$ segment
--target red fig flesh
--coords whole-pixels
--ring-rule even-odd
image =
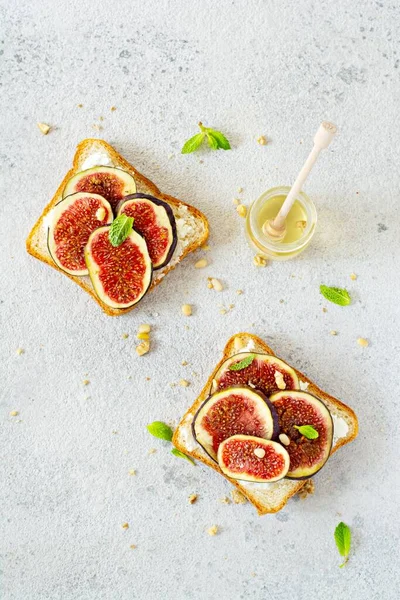
[[[319,471],[325,464],[330,454],[333,437],[333,422],[329,411],[322,401],[309,393],[298,391],[282,391],[271,396],[270,400],[275,407],[279,418],[280,431],[288,436],[290,443],[286,448],[290,457],[290,466],[287,477],[294,479],[302,479],[310,477]],[[296,428],[305,425],[311,425],[317,432],[319,436],[315,439],[308,439]]]
[[[281,389],[285,389],[289,390],[298,389],[299,385],[298,378],[295,371],[283,361],[274,356],[270,355],[248,352],[235,355],[227,359],[221,366],[213,378],[217,389],[222,389],[234,385],[249,385],[258,389],[268,396]],[[236,369],[244,359],[250,360],[251,356],[255,358],[248,365],[243,368]]]
[[[151,283],[152,267],[145,240],[133,230],[123,243],[116,247],[112,245],[109,239],[109,227],[102,227],[93,232],[85,249],[85,258],[91,280],[96,293],[104,303],[113,308],[127,308],[139,302],[146,293]]]
[[[290,459],[288,453],[284,447],[275,442],[252,436],[240,435],[236,435],[227,439],[220,444],[218,451],[218,463],[223,473],[231,478],[240,480],[260,483],[277,481],[285,477],[288,471]]]
[[[84,256],[84,249],[92,232],[98,228],[110,223],[113,219],[112,209],[108,201],[98,194],[76,193],[62,200],[55,206],[50,214],[50,219],[47,236],[48,249],[54,261],[61,269],[70,274],[77,276],[87,275],[88,271]]]
[[[236,434],[243,434],[256,436],[260,438],[270,439],[278,434],[277,420],[274,408],[269,404],[266,397],[260,392],[244,386],[235,386],[220,391],[210,396],[203,404],[195,416],[192,427],[194,436],[197,441],[212,458],[216,461],[218,448],[222,441]]]
[[[71,178],[67,183],[63,193],[63,198],[71,194],[78,192],[96,193],[102,196],[108,201],[115,213],[118,204],[125,196],[136,192],[136,184],[132,175],[125,171],[119,168],[104,166],[98,166],[80,172]]]

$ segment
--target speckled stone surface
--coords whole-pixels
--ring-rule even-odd
[[[399,556],[399,279],[399,66],[400,14],[397,2],[283,0],[275,1],[84,1],[17,0],[1,3],[1,139],[2,197],[0,205],[1,431],[1,561],[0,594],[2,600],[223,600],[396,599],[400,583],[396,563]],[[173,457],[167,444],[149,437],[145,425],[155,419],[176,423],[200,390],[229,336],[240,329],[253,331],[325,389],[351,405],[359,415],[360,433],[357,441],[336,454],[316,479],[315,495],[306,500],[292,500],[280,514],[259,518],[251,506],[221,505],[220,498],[230,493],[230,486],[216,474]],[[195,204],[209,216],[211,232],[208,269],[198,272],[193,265],[205,252],[191,256],[130,315],[117,319],[104,316],[90,298],[66,278],[27,255],[24,244],[28,232],[69,167],[77,142],[92,135],[104,137],[166,192]],[[340,135],[320,161],[305,189],[318,206],[319,226],[312,247],[296,261],[256,270],[232,201],[241,186],[246,205],[271,185],[291,183],[307,154],[315,130],[324,117],[338,123]],[[223,130],[233,144],[231,153],[202,151],[188,157],[179,154],[183,141],[195,133],[198,119]],[[341,570],[332,532],[341,519],[352,527],[353,547],[349,564]],[[349,308],[328,305],[319,294],[319,283],[348,287],[354,301]],[[152,353],[139,359],[134,352],[136,329],[144,321],[153,324]],[[206,287],[206,276],[220,277],[226,289],[219,295]],[[184,301],[194,304],[194,315],[186,320],[179,311]],[[53,130],[43,137],[35,123],[48,122]],[[188,388],[170,387],[182,377],[192,382]],[[356,340],[361,336],[371,341],[368,349],[359,347]],[[255,140],[263,133],[271,142],[263,148]],[[214,538],[205,532],[214,523],[221,529]],[[199,495],[197,504],[187,502],[191,492]],[[235,307],[223,316],[220,305]]]

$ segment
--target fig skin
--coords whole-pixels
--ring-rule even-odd
[[[98,277],[99,268],[91,256],[91,245],[95,236],[105,232],[108,234],[110,226],[108,225],[95,230],[90,237],[88,243],[85,248],[85,258],[88,268],[90,277],[94,290],[102,302],[115,309],[122,309],[135,305],[143,299],[150,287],[152,280],[152,264],[148,254],[146,242],[137,232],[133,230],[126,240],[120,245],[123,246],[128,239],[139,245],[147,267],[146,272],[147,285],[143,289],[139,298],[129,303],[119,304],[113,301],[106,296],[100,288],[101,284]],[[109,243],[109,252],[117,251],[120,246],[115,248]]]
[[[135,193],[125,196],[123,199],[117,206],[117,215],[121,214],[124,204],[130,200],[140,199],[142,198],[150,201],[156,205],[164,208],[170,223],[172,234],[172,241],[167,254],[163,262],[157,265],[153,265],[153,270],[158,270],[169,264],[177,245],[177,234],[176,221],[172,209],[168,203],[148,194],[139,193]],[[135,222],[132,227],[135,229]]]
[[[80,235],[86,231],[87,237],[84,241],[81,247],[81,258],[84,264],[84,244],[87,243],[91,233],[100,227],[111,223],[113,219],[113,214],[111,206],[105,198],[97,194],[85,193],[78,192],[65,197],[56,204],[52,210],[52,217],[47,230],[47,244],[48,250],[55,264],[63,271],[68,274],[81,277],[88,274],[87,268],[73,269],[68,268],[57,256],[57,250],[58,246],[54,238],[55,230],[63,216],[70,210],[75,210],[75,213],[67,226],[67,236],[69,237],[70,231],[80,225],[77,219],[76,210],[77,204],[81,201],[93,201],[98,204],[96,211],[102,208],[106,211],[103,221],[98,220],[96,214],[94,216],[97,222],[93,222],[93,227],[88,231],[88,225],[87,221],[83,223],[85,229],[80,228]],[[88,206],[82,207],[84,211],[89,213],[95,208]],[[70,238],[68,241],[73,242]]]
[[[290,444],[286,448],[291,458],[291,462],[297,465],[294,469],[290,467],[286,478],[297,480],[307,479],[315,475],[326,463],[330,455],[333,442],[333,420],[327,407],[320,399],[308,392],[284,390],[270,396],[270,400],[277,410],[281,432],[289,436]],[[313,440],[304,438],[294,426],[311,425],[318,431],[319,437]],[[309,460],[312,455],[318,452],[320,453],[315,456],[313,465]],[[301,457],[308,460],[308,464],[301,464]],[[304,413],[302,417],[300,410]],[[296,456],[297,452],[301,454]]]
[[[290,461],[289,455],[286,449],[281,445],[276,442],[253,436],[239,435],[235,435],[223,441],[220,445],[218,451],[218,463],[221,470],[224,474],[232,479],[258,483],[271,483],[283,479],[288,472]],[[257,452],[264,451],[264,456],[260,456]],[[227,464],[227,460],[229,453],[231,462]]]
[[[209,403],[211,409],[213,406],[212,401],[221,398],[225,395],[228,397],[232,394],[239,394],[241,391],[244,396],[248,393],[256,403],[257,400],[263,403],[260,407],[264,408],[264,402],[268,411],[268,416],[271,421],[271,439],[276,440],[278,437],[280,432],[277,414],[274,406],[263,393],[248,386],[235,385],[216,392],[208,397],[199,408],[194,417],[192,423],[192,432],[193,436],[206,453],[215,461],[217,462],[217,451],[211,450],[199,439],[202,432],[197,430],[202,426],[198,419],[203,418],[208,414],[203,410]],[[205,432],[205,433],[211,437],[210,432]],[[238,433],[236,430],[231,433]],[[247,432],[239,432],[243,433]]]
[[[280,391],[276,383],[273,373],[276,370],[282,373],[288,390],[299,389],[299,382],[296,372],[282,360],[274,356],[255,352],[248,351],[239,353],[227,359],[215,373],[213,381],[216,382],[218,390],[235,385],[249,385],[259,390],[268,397],[273,393]],[[251,355],[255,355],[254,361],[249,366],[237,371],[230,371],[229,366],[242,360]],[[260,361],[265,364],[267,380],[261,382],[259,375],[261,371],[254,368],[256,362]],[[224,379],[228,381],[225,385]],[[267,368],[270,364],[270,370]]]

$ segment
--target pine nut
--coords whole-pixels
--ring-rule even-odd
[[[239,216],[244,217],[242,218],[246,217],[247,213],[247,208],[245,205],[241,204],[239,204],[236,209]]]
[[[283,433],[279,435],[279,439],[282,444],[286,446],[290,445],[290,441],[289,437],[285,434]]]
[[[211,282],[214,290],[218,291],[219,292],[223,290],[223,286],[221,282],[217,279],[215,278],[211,278]]]
[[[195,268],[198,269],[200,269],[205,268],[208,264],[207,260],[203,258],[203,259],[198,260],[195,264]]]
[[[265,454],[265,450],[261,448],[257,448],[254,450],[254,454],[259,458],[264,458]]]
[[[187,316],[191,316],[192,314],[192,309],[191,305],[187,304],[183,304],[182,309],[181,308],[183,315]]]
[[[151,326],[148,324],[141,324],[138,329],[138,333],[149,333],[151,330]]]

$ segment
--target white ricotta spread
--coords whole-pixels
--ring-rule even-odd
[[[107,153],[101,152],[95,152],[87,157],[81,166],[81,170],[86,170],[98,166],[114,166],[110,158]]]
[[[249,352],[255,349],[255,345],[253,340],[251,339],[249,339],[249,340],[245,346],[241,348],[239,352]]]
[[[54,208],[53,208],[44,216],[43,221],[43,228],[47,235],[47,231],[49,227],[50,227],[53,221],[54,215]]]
[[[338,440],[347,436],[349,428],[348,425],[345,420],[341,417],[337,417],[337,416],[332,414],[332,418],[334,426],[333,446],[334,445],[335,445]]]
[[[308,387],[309,387],[309,383],[301,380],[299,380],[300,390],[303,391],[307,391]]]

